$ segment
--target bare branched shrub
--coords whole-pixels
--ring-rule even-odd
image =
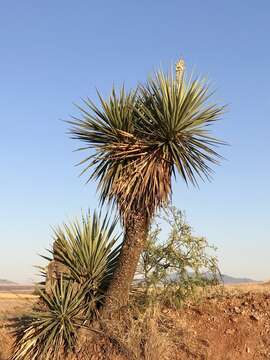
[[[121,313],[120,317],[112,319],[103,323],[104,334],[118,347],[120,353],[124,355],[130,360],[165,360],[170,359],[170,352],[172,348],[172,343],[170,339],[170,335],[167,330],[163,330],[162,321],[162,313],[159,306],[150,306],[142,310],[135,304]]]

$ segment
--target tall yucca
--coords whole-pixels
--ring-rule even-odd
[[[209,103],[211,95],[207,82],[191,78],[185,82],[183,74],[176,81],[172,74],[167,75],[162,72],[158,72],[143,85],[139,86],[136,92],[126,93],[123,88],[118,97],[114,90],[107,102],[99,95],[101,105],[100,109],[88,99],[85,102],[85,108],[80,108],[82,116],[71,121],[73,126],[71,130],[72,136],[83,141],[87,145],[80,150],[91,150],[90,154],[80,163],[85,165],[83,172],[90,172],[89,180],[93,179],[97,180],[102,202],[108,201],[117,205],[123,220],[125,231],[124,243],[121,253],[118,267],[108,293],[111,299],[117,299],[121,304],[127,301],[129,287],[133,277],[140,253],[143,247],[149,223],[156,209],[166,203],[171,195],[171,177],[179,174],[186,184],[197,185],[197,178],[209,179],[211,175],[210,164],[217,164],[220,158],[214,147],[223,143],[211,136],[208,129],[210,125],[218,120],[223,113],[224,107]]]

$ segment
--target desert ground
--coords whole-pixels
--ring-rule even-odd
[[[266,284],[259,284],[227,285],[222,289],[206,294],[200,301],[191,302],[179,310],[166,308],[162,309],[163,317],[163,322],[162,326],[167,328],[174,338],[170,359],[175,360],[197,359],[222,360],[250,360],[270,359],[270,283]],[[29,293],[13,292],[0,292],[0,360],[6,360],[11,353],[13,339],[12,334],[14,327],[14,321],[30,311],[37,298]]]

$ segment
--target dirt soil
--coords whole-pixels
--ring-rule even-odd
[[[186,309],[178,313],[173,312],[170,316],[173,322],[176,316],[180,319],[179,321],[182,325],[182,332],[179,337],[178,352],[178,356],[174,359],[196,359],[227,360],[270,359],[270,294],[269,289],[265,292],[232,292],[221,297],[210,297],[198,305],[191,305]]]
[[[221,360],[253,360],[270,359],[270,286],[262,285],[240,286],[228,287],[224,293],[207,296],[199,303],[190,304],[181,310],[163,309],[165,324],[173,338],[173,345],[171,349],[169,359],[176,360],[198,359]],[[12,328],[12,318],[21,316],[29,311],[35,299],[19,297],[15,298],[1,295],[0,300],[0,360],[6,360],[11,351],[12,339],[10,332]]]

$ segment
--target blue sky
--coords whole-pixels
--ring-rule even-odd
[[[185,210],[195,232],[205,236],[217,247],[222,272],[237,276],[246,276],[258,279],[270,279],[269,255],[270,251],[269,231],[270,203],[269,135],[270,75],[269,19],[270,5],[269,0],[237,2],[230,0],[225,2],[211,1],[105,1],[10,1],[2,3],[0,15],[1,64],[0,69],[0,115],[1,131],[0,154],[1,163],[0,212],[0,278],[29,283],[35,272],[32,265],[41,263],[38,256],[51,242],[51,226],[78,215],[82,209],[97,207],[96,184],[84,185],[85,179],[78,177],[79,169],[73,166],[82,155],[72,152],[78,144],[67,137],[67,125],[60,120],[77,113],[73,104],[87,96],[96,100],[95,87],[107,95],[113,83],[117,86],[125,82],[127,87],[134,86],[159,66],[166,69],[183,54],[189,71],[195,68],[195,73],[208,75],[217,90],[216,100],[229,105],[229,111],[215,128],[215,134],[229,142],[232,146],[222,149],[222,154],[228,159],[218,166],[212,183],[202,183],[199,190],[191,188],[187,189],[180,179],[174,187],[173,201],[178,207]]]

